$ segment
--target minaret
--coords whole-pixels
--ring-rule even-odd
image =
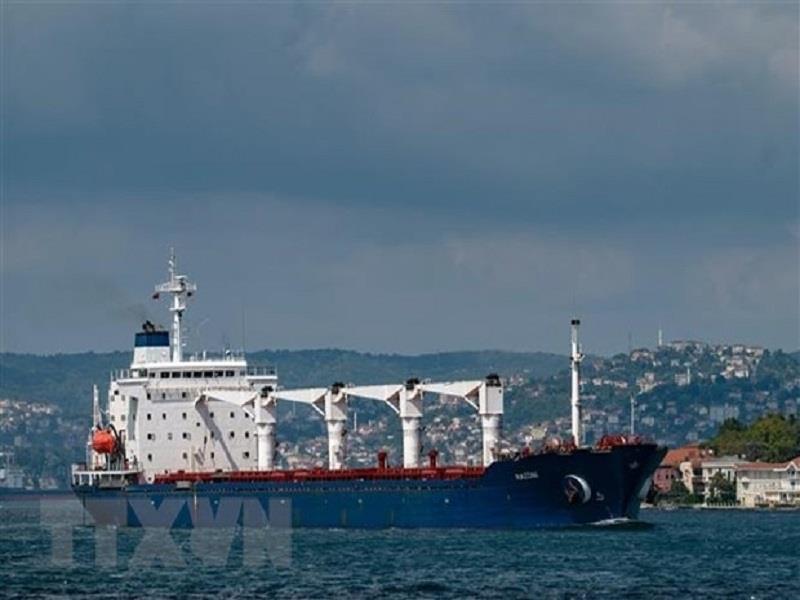
[[[171,342],[172,362],[182,362],[182,343],[181,339],[182,325],[182,316],[187,307],[187,299],[193,295],[196,290],[196,285],[188,281],[186,276],[177,274],[177,262],[175,256],[174,249],[171,249],[169,263],[169,280],[156,286],[154,298],[158,299],[161,293],[167,293],[172,295],[172,304],[169,309],[173,314],[173,320]]]
[[[582,411],[580,397],[580,364],[583,359],[578,339],[578,330],[580,323],[580,319],[572,319],[571,324],[571,402],[572,432],[574,444],[579,447],[583,444],[582,421]]]

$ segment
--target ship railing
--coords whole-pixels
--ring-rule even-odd
[[[243,361],[247,358],[244,353],[240,351],[210,352],[202,351],[204,352],[194,352],[184,359],[188,362],[205,362],[209,361],[218,362],[239,362]]]
[[[90,486],[111,487],[120,486],[130,482],[136,481],[139,475],[139,470],[133,469],[111,470],[98,468],[94,469],[88,467],[84,462],[80,464],[73,464],[71,467],[71,481],[74,486]]]
[[[204,380],[228,377],[230,372],[236,376],[257,377],[277,377],[277,369],[273,366],[255,366],[237,367],[233,370],[219,367],[201,371],[202,363],[197,363],[196,365],[186,366],[172,370],[167,366],[155,371],[159,375],[163,372],[167,373],[167,377],[159,377],[153,381],[175,378],[168,376],[174,373],[181,373],[181,379],[199,379]],[[109,374],[112,382],[124,380],[147,379],[149,374],[147,369],[116,369]],[[183,372],[190,373],[187,377]]]

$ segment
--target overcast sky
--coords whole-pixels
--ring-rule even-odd
[[[798,4],[588,3],[429,4],[93,3],[2,3],[2,350],[26,352],[127,349],[143,316],[168,323],[164,305],[151,300],[152,285],[165,278],[168,249],[175,245],[182,269],[200,285],[187,319],[194,349],[241,345],[243,316],[248,349],[336,347],[405,353],[489,348],[567,352],[569,317],[583,317],[586,351],[604,353],[627,350],[629,333],[635,345],[654,345],[659,325],[667,338],[743,341],[795,350],[799,339],[798,96]]]

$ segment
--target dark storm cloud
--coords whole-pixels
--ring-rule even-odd
[[[145,297],[168,246],[175,242],[203,287],[209,344],[238,329],[240,305],[247,310],[251,343],[288,346],[337,345],[404,351],[460,347],[559,348],[565,315],[576,309],[595,321],[596,345],[603,351],[624,346],[629,329],[641,337],[663,324],[669,333],[797,346],[797,45],[797,5],[675,5],[589,4],[433,5],[7,4],[3,28],[5,128],[4,343],[11,349],[81,348],[127,344],[79,293],[108,278],[133,298]],[[43,328],[41,315],[51,309],[36,289],[52,275],[87,339],[60,320]]]

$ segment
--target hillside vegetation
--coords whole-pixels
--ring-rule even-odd
[[[775,462],[784,462],[800,456],[800,423],[794,415],[787,418],[782,415],[770,414],[758,419],[750,425],[746,425],[735,419],[726,420],[721,426],[719,432],[708,444],[719,455],[733,455],[740,456],[752,461]]]

